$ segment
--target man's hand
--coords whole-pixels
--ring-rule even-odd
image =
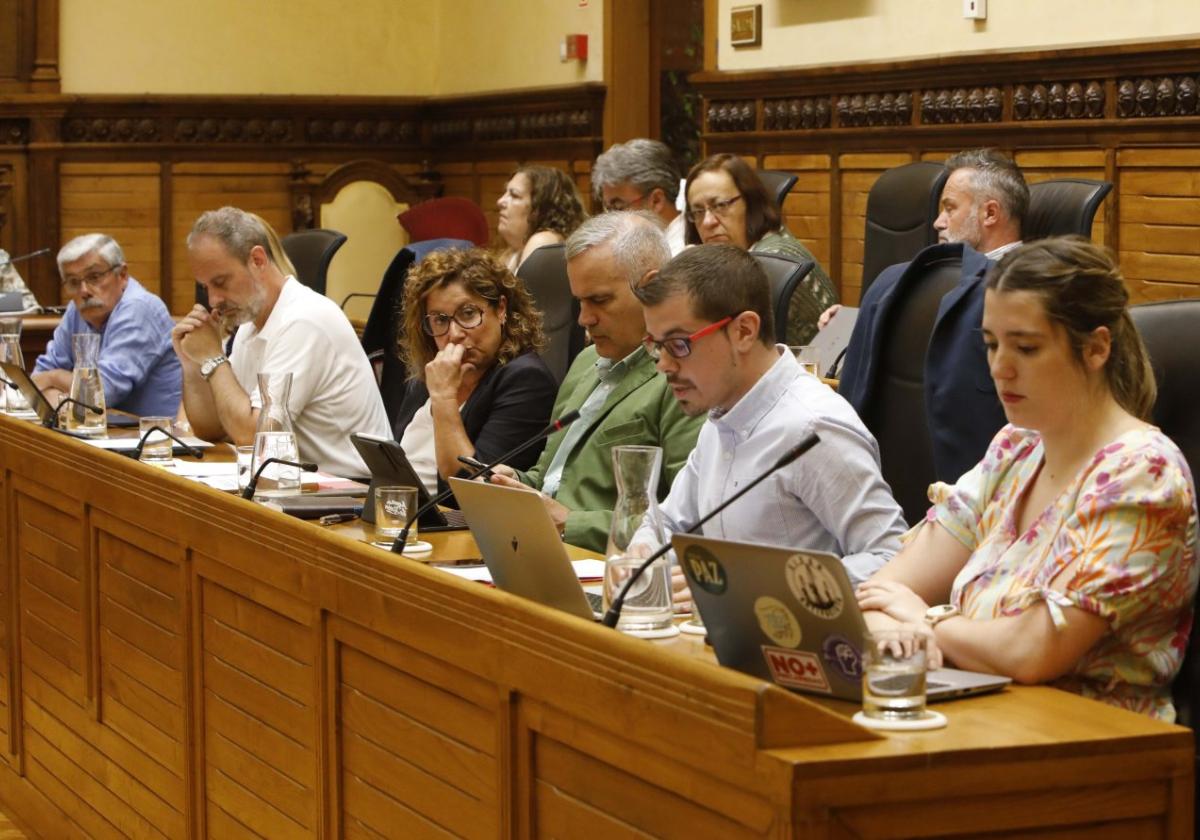
[[[672,565],[671,570],[672,598],[675,612],[680,613],[693,612],[695,608],[687,580],[682,568],[677,565]]]
[[[470,363],[462,363],[465,351],[463,345],[451,343],[443,347],[425,367],[425,384],[432,400],[458,400],[458,393],[464,374],[474,370],[474,365]]]
[[[834,304],[821,313],[817,321],[818,330],[823,330],[842,307],[840,304]]]
[[[220,326],[216,318],[200,304],[196,304],[190,312],[176,324],[171,333],[171,338],[174,349],[182,364],[194,367],[208,359],[221,354],[223,350]]]
[[[53,369],[33,373],[30,379],[49,397],[49,392],[56,391],[64,393],[69,392],[73,377],[73,371],[62,369]]]
[[[507,487],[538,493],[544,505],[560,535],[564,534],[569,509],[551,497],[519,482],[514,478],[497,470],[503,469],[511,473],[511,468],[500,466],[492,476],[491,483]]]

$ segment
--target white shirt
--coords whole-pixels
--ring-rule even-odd
[[[249,394],[253,409],[262,407],[256,379],[259,372],[293,373],[289,404],[301,459],[316,462],[320,470],[342,476],[365,476],[369,472],[348,438],[354,431],[388,439],[393,437],[371,366],[349,321],[335,303],[298,282],[294,277],[288,277],[261,332],[251,321],[239,327],[229,363],[240,385]]]
[[[661,507],[666,531],[680,533],[755,478],[812,431],[819,435],[820,442],[795,461],[777,471],[703,527],[706,536],[760,544],[830,552],[841,557],[853,584],[865,580],[897,552],[905,527],[902,514],[880,472],[878,445],[848,402],[803,369],[784,345],[778,345],[779,359],[742,399],[721,416],[714,411],[703,425],[695,447]]]
[[[434,432],[434,423],[431,410],[431,399],[427,398],[406,426],[400,441],[401,446],[410,465],[417,476],[431,496],[438,492],[437,481],[438,476]]]
[[[672,257],[676,256],[685,249],[685,235],[686,229],[684,213],[680,213],[666,226],[665,233]]]
[[[1023,244],[1022,240],[1018,240],[998,247],[986,253],[985,256],[988,260],[997,261],[1005,254]]]

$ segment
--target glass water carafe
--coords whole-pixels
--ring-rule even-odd
[[[294,427],[288,404],[292,382],[292,373],[258,373],[258,387],[261,403],[256,429],[252,476],[268,458],[280,458],[291,461],[298,461],[299,455]],[[256,486],[255,497],[272,497],[299,493],[301,489],[301,472],[299,468],[275,463],[267,466],[262,473]]]
[[[106,433],[107,420],[105,398],[98,363],[100,351],[101,335],[97,333],[77,333],[72,336],[72,348],[75,361],[69,397],[73,400],[63,407],[65,426],[68,430],[89,435],[102,435]]]
[[[606,610],[627,579],[644,559],[662,543],[664,536],[656,495],[661,467],[662,448],[650,446],[619,446],[612,449],[614,475],[618,493],[607,545],[604,590],[604,606]],[[669,560],[665,556],[655,561],[632,586],[626,595],[617,629],[634,635],[655,636],[674,634]],[[630,551],[640,530],[639,547],[646,550]]]
[[[11,364],[23,370],[24,362],[20,342],[22,322],[19,318],[2,318],[0,322],[0,361]],[[15,386],[3,386],[0,395],[0,410],[13,416],[31,418],[36,416],[25,397]]]

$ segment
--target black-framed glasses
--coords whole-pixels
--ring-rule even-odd
[[[689,206],[686,212],[687,218],[695,225],[699,225],[710,211],[719,219],[724,219],[728,214],[735,203],[744,197],[740,194],[731,198],[719,201],[712,201],[702,205]]]
[[[422,328],[429,336],[438,337],[447,333],[452,320],[464,329],[474,329],[482,323],[484,316],[484,310],[474,304],[469,303],[461,305],[452,315],[439,312],[430,312],[422,318]]]
[[[681,359],[690,355],[692,350],[692,344],[702,338],[715,333],[719,331],[733,321],[735,315],[729,315],[685,337],[671,337],[658,341],[647,334],[643,339],[643,344],[649,356],[656,362],[660,359],[663,351],[675,359]]]
[[[89,288],[96,289],[106,277],[124,266],[124,264],[117,264],[102,270],[93,270],[80,277],[63,277],[62,288],[73,294],[82,288],[86,284]]]

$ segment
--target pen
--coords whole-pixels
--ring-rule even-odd
[[[360,515],[353,513],[338,513],[321,516],[317,521],[322,525],[331,525],[350,521],[357,518]]]

